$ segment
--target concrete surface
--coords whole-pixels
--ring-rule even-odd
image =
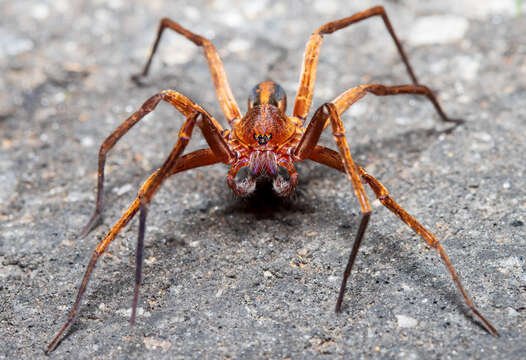
[[[422,83],[436,90],[448,114],[465,118],[468,122],[449,134],[428,102],[412,97],[363,99],[343,117],[355,159],[390,188],[394,198],[438,236],[476,304],[501,332],[500,339],[489,335],[470,314],[436,253],[394,216],[374,200],[374,212],[345,297],[344,313],[337,315],[333,312],[343,268],[359,221],[359,209],[347,179],[341,174],[313,163],[299,164],[300,184],[294,198],[281,202],[265,194],[248,202],[235,198],[225,183],[226,167],[219,165],[187,172],[170,179],[156,197],[149,212],[140,314],[133,330],[128,323],[134,279],[135,220],[121,233],[98,264],[75,323],[52,357],[57,359],[289,358],[435,358],[526,359],[526,141],[526,22],[513,0],[419,2],[401,0],[383,2]],[[63,323],[94,247],[135,196],[137,188],[168,154],[183,118],[164,104],[131,131],[109,155],[104,223],[82,240],[74,238],[93,210],[98,148],[105,137],[148,97],[164,88],[178,89],[223,120],[201,51],[174,33],[167,35],[144,88],[135,86],[128,78],[143,65],[160,17],[167,16],[212,39],[222,55],[233,91],[243,111],[250,88],[268,77],[281,83],[293,103],[305,41],[316,26],[372,6],[369,1],[244,2],[240,1],[151,1],[134,4],[124,1],[4,1],[0,1],[0,135],[0,359],[44,359],[43,349]],[[381,21],[376,18],[325,38],[321,57],[313,110],[351,86],[366,82],[405,83],[409,80]],[[193,150],[205,144],[198,135],[191,142]]]

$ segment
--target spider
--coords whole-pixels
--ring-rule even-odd
[[[463,120],[450,118],[443,111],[433,92],[428,87],[419,84],[406,55],[394,31],[383,7],[377,6],[319,27],[310,37],[307,43],[296,97],[291,117],[286,115],[287,98],[282,87],[273,81],[261,82],[252,89],[248,99],[248,111],[242,115],[230,89],[222,62],[214,46],[208,39],[196,34],[167,18],[161,20],[154,44],[142,73],[132,77],[136,81],[147,74],[164,30],[171,29],[203,48],[221,108],[231,128],[225,130],[211,114],[182,94],[172,90],[165,90],[152,96],[132,115],[119,126],[101,145],[98,159],[98,180],[95,212],[79,235],[84,237],[99,221],[102,213],[104,173],[106,154],[128,130],[154,109],[161,100],[170,103],[186,118],[180,130],[175,146],[161,167],[150,176],[140,188],[136,199],[100,242],[94,251],[81,283],[77,296],[66,322],[46,348],[47,353],[53,350],[74,319],[91,274],[99,258],[121,229],[139,212],[139,228],[136,255],[136,277],[130,323],[134,324],[142,270],[144,240],[148,207],[153,197],[164,181],[172,175],[188,170],[221,162],[230,166],[227,176],[228,185],[236,195],[245,196],[254,193],[258,179],[270,181],[276,194],[280,196],[290,195],[297,185],[298,177],[294,164],[309,159],[345,173],[350,180],[361,209],[361,220],[344,273],[335,308],[340,313],[348,279],[371,215],[371,207],[363,185],[369,186],[381,203],[423,238],[429,246],[437,251],[468,306],[491,334],[498,336],[498,332],[484,316],[479,312],[463,287],[444,249],[436,237],[392,199],[384,185],[353,161],[341,117],[348,108],[367,94],[382,96],[409,94],[424,96],[432,103],[442,121],[460,124]],[[323,37],[358,22],[376,16],[381,17],[396,46],[413,84],[391,86],[376,84],[366,84],[350,88],[333,100],[322,105],[314,114],[307,127],[305,123],[311,105],[319,55]],[[209,147],[182,155],[197,124]],[[317,145],[320,135],[330,125],[338,151]],[[239,173],[242,168],[246,174]]]

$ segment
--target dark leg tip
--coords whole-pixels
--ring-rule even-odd
[[[130,78],[131,81],[135,83],[135,85],[139,87],[143,87],[147,85],[144,81],[143,81],[146,76],[144,73],[139,73],[132,75]]]
[[[454,125],[449,128],[443,131],[446,134],[450,134],[459,126],[465,123],[465,121],[464,119],[456,118],[448,118],[443,121],[454,123]]]
[[[460,118],[448,118],[444,121],[455,123],[459,125],[465,123],[465,120]]]
[[[52,351],[56,348],[58,344],[58,341],[59,340],[55,339],[43,349],[44,354],[47,356],[49,356]]]
[[[342,299],[340,295],[339,297],[336,304],[335,309],[335,313],[340,314],[342,311],[342,307],[343,297]]]
[[[95,212],[88,222],[78,235],[76,237],[77,239],[81,239],[85,237],[91,230],[102,223],[102,217],[100,213],[96,212]]]

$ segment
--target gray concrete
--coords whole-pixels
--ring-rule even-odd
[[[187,172],[168,181],[153,201],[148,220],[143,284],[138,321],[132,330],[128,323],[134,279],[135,220],[119,235],[97,267],[74,325],[52,358],[213,358],[453,358],[526,359],[526,195],[525,191],[526,147],[526,22],[511,0],[418,2],[401,0],[384,2],[394,26],[402,38],[420,81],[436,90],[447,112],[468,121],[449,135],[430,104],[414,97],[365,98],[343,117],[354,157],[391,190],[393,197],[433,231],[442,242],[471,297],[502,334],[499,339],[488,334],[471,315],[436,253],[375,200],[373,216],[345,298],[344,312],[337,316],[333,311],[343,269],[359,220],[359,209],[347,179],[341,174],[313,163],[299,164],[300,183],[293,199],[281,202],[264,195],[247,202],[235,198],[225,183],[226,167],[219,165]],[[132,6],[121,0],[83,2],[51,1],[3,1],[0,28],[0,339],[0,359],[44,359],[42,349],[62,325],[93,249],[135,196],[137,188],[168,154],[183,119],[170,106],[162,105],[121,141],[108,158],[105,221],[83,240],[74,239],[93,209],[98,147],[106,136],[148,97],[164,88],[178,89],[223,120],[201,51],[173,33],[168,35],[144,88],[136,87],[128,78],[143,65],[160,17],[167,16],[212,39],[222,55],[233,91],[243,110],[250,87],[269,77],[281,83],[293,101],[305,42],[316,26],[369,7],[370,1],[271,2],[213,1],[151,1]],[[377,18],[327,37],[322,50],[314,107],[333,98],[347,88],[364,82],[407,83],[409,79],[381,22]],[[190,143],[193,149],[205,146],[199,134]],[[323,141],[333,147],[329,135]]]

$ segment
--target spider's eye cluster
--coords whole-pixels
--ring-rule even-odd
[[[272,134],[265,134],[263,135],[259,134],[254,134],[254,138],[260,145],[264,145],[268,143],[272,138]]]

